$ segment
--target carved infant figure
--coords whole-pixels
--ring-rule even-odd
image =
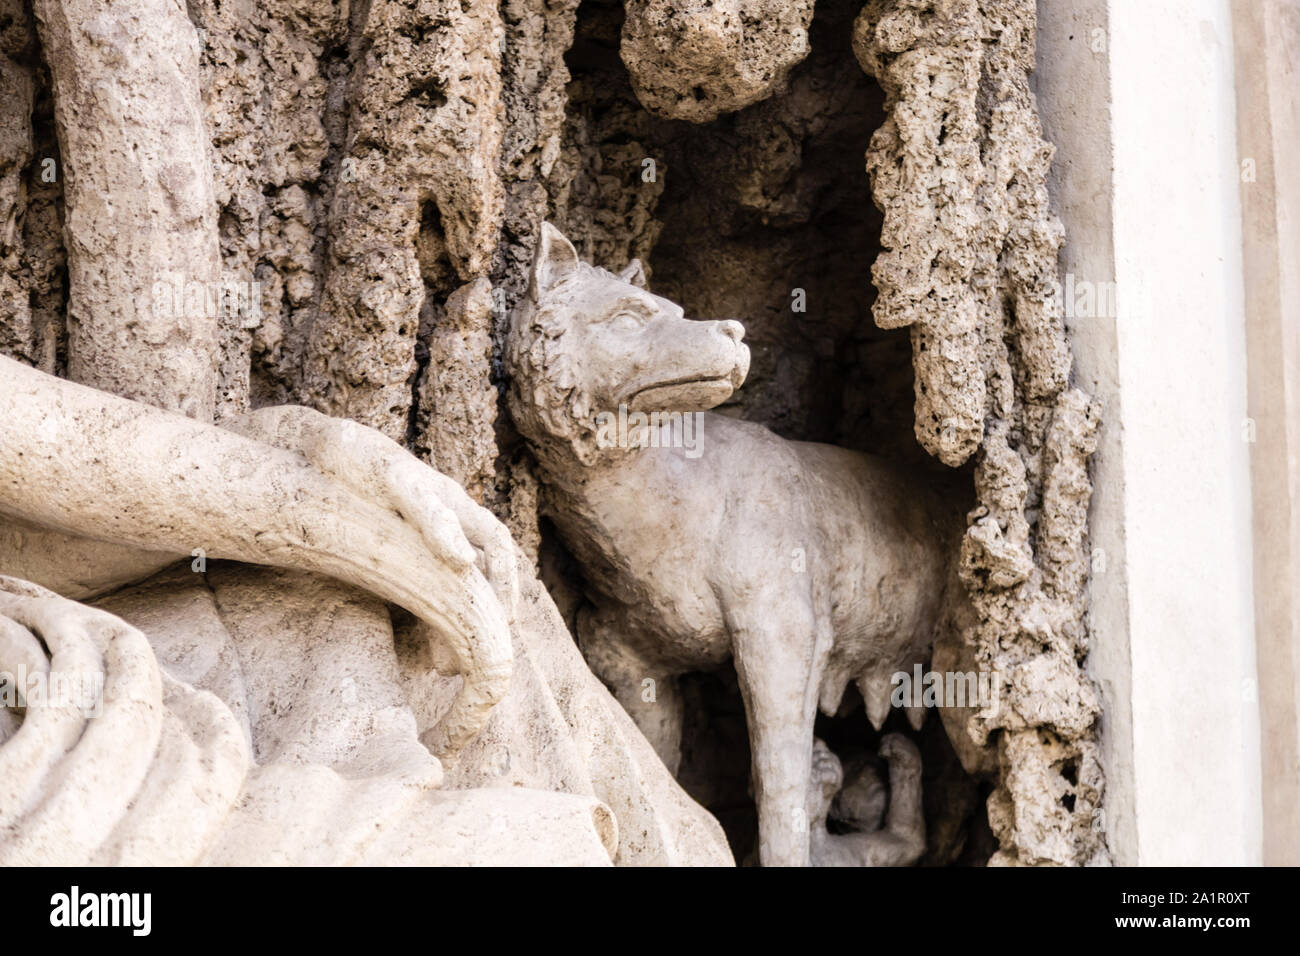
[[[579,617],[579,640],[589,661],[674,771],[680,757],[681,705],[676,678],[734,660],[746,710],[763,865],[808,865],[811,861],[808,804],[816,711],[834,713],[850,680],[857,684],[876,728],[889,715],[891,674],[927,660],[951,587],[959,587],[949,564],[962,526],[957,513],[878,459],[831,446],[783,440],[762,426],[707,411],[728,398],[748,374],[749,355],[740,322],[687,320],[679,306],[647,291],[639,262],[618,276],[580,261],[573,246],[550,224],[544,225],[528,292],[513,315],[507,347],[513,417],[538,459],[545,491],[543,507],[584,569],[591,604]],[[604,428],[613,419],[639,421],[636,414],[692,415],[692,442],[674,442],[671,423],[656,431]]]
[[[914,864],[925,850],[925,827],[922,802],[920,754],[915,744],[902,734],[887,734],[881,742],[880,754],[889,764],[889,785],[887,789],[870,764],[862,764],[847,780],[840,760],[823,741],[815,739],[808,802],[811,862],[817,866],[904,866]],[[850,833],[831,833],[826,826],[828,818]]]

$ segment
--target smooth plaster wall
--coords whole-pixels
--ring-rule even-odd
[[[1046,133],[1057,146],[1052,199],[1068,230],[1061,271],[1078,281],[1115,282],[1116,313],[1070,318],[1077,382],[1105,402],[1104,423],[1093,465],[1096,485],[1091,513],[1093,561],[1090,670],[1104,697],[1103,756],[1107,771],[1106,827],[1113,856],[1119,864],[1252,864],[1261,860],[1261,793],[1252,573],[1250,446],[1246,440],[1246,351],[1230,0],[1041,0],[1037,84]]]
[[[1229,0],[1112,0],[1110,7],[1112,118],[1119,380],[1124,397],[1120,418],[1125,481],[1124,522],[1129,585],[1133,750],[1138,862],[1144,864],[1252,864],[1261,861],[1261,800],[1254,632],[1249,444],[1246,440],[1246,354],[1231,14]]]

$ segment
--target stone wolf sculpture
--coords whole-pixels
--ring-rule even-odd
[[[648,292],[639,262],[618,276],[580,261],[573,246],[550,224],[544,224],[527,294],[513,314],[507,347],[512,415],[539,460],[546,511],[585,571],[591,605],[579,617],[579,641],[591,667],[611,688],[673,771],[680,758],[681,707],[676,678],[734,660],[747,715],[763,865],[807,865],[810,861],[808,807],[816,712],[834,713],[850,680],[860,688],[871,722],[879,729],[890,711],[891,676],[927,659],[950,587],[960,587],[950,567],[961,528],[957,514],[880,460],[827,445],[787,441],[761,426],[718,414],[701,414],[692,453],[668,440],[602,441],[601,423],[620,413],[703,413],[728,398],[748,374],[749,353],[738,321],[688,321],[678,305]]]

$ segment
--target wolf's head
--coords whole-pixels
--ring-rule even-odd
[[[544,223],[532,270],[529,292],[513,313],[506,354],[511,380],[510,397],[512,413],[521,432],[536,444],[564,440],[585,464],[595,458],[595,416],[602,412],[616,412],[624,404],[630,412],[691,412],[707,410],[726,400],[743,381],[749,366],[749,350],[741,341],[744,330],[738,321],[689,321],[679,306],[645,290],[645,277],[638,260],[618,275],[580,261],[572,244],[549,223]]]

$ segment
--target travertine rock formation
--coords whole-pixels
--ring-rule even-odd
[[[67,372],[97,389],[0,357],[1,566],[77,597],[104,594],[118,618],[7,578],[0,670],[44,674],[55,688],[71,673],[103,679],[102,716],[77,714],[59,694],[42,698],[24,681],[7,681],[2,747],[6,786],[4,858],[14,862],[156,862],[729,863],[718,825],[680,791],[627,718],[590,674],[508,533],[459,486],[372,428],[294,405],[244,411],[239,334],[258,310],[237,313],[238,326],[220,324],[218,230],[234,223],[216,210],[204,119],[196,104],[199,32],[173,8],[152,20],[127,3],[101,9],[53,0],[39,10],[52,76],[60,141],[67,147],[97,131],[100,139],[68,168],[69,303],[85,303],[91,322],[71,325]],[[424,298],[406,265],[445,259],[471,274],[485,270],[496,227],[469,209],[417,249],[394,230],[420,186],[375,175],[368,194],[342,162],[331,213],[364,207],[364,226],[350,224],[321,249],[326,261],[312,306],[326,315],[301,331],[302,394],[405,438],[409,401],[399,402],[383,355],[402,360],[403,317]],[[462,58],[496,60],[495,46],[432,8],[376,4],[358,16],[357,133],[347,150],[398,130],[380,158],[415,178],[406,147],[443,157],[427,189],[436,201],[478,203],[483,157],[454,132],[428,139],[391,83],[368,84],[404,47],[403,30],[468,44],[462,56],[430,65],[433,105],[469,115]],[[449,304],[465,318],[434,342],[449,360],[476,366],[487,359],[483,281]],[[449,424],[468,417],[479,440],[494,418],[481,367],[438,405]],[[112,198],[143,222],[120,272],[110,269]],[[307,576],[206,563],[219,558],[290,568]],[[416,618],[394,635],[388,601]],[[169,153],[156,125],[189,145]],[[287,210],[305,216],[301,192],[289,191]],[[508,696],[507,725],[486,726]],[[467,455],[482,478],[492,459]],[[528,664],[517,681],[515,639]],[[80,348],[99,349],[99,361],[81,362]],[[459,775],[450,794],[442,760]],[[180,556],[188,567],[157,576]],[[442,79],[454,96],[436,103]],[[337,348],[311,349],[332,334]]]
[[[973,715],[964,729],[978,742],[997,732],[1001,784],[989,802],[989,820],[1003,847],[995,862],[1078,864],[1106,856],[1098,815],[1103,786],[1096,744],[1097,698],[1080,664],[1088,649],[1084,615],[1087,583],[1086,516],[1091,487],[1086,470],[1101,410],[1085,394],[1068,386],[1070,359],[1055,282],[1062,228],[1048,209],[1046,175],[1053,148],[1043,140],[1028,82],[1034,59],[1035,7],[1031,0],[871,0],[856,20],[853,50],[886,91],[888,119],[873,137],[867,160],[874,196],[885,216],[881,254],[872,271],[879,293],[874,312],[878,325],[911,329],[915,370],[917,438],[925,448],[951,466],[975,456],[976,507],[962,546],[961,571],[979,618],[945,659],[972,658],[1005,680],[997,716]]]
[[[504,110],[501,101],[500,53],[503,34],[498,10],[486,0],[408,4],[387,0],[369,4],[361,29],[351,38],[358,48],[345,94],[350,105],[339,170],[326,221],[330,238],[322,296],[306,346],[304,388],[309,400],[328,412],[346,415],[401,439],[406,435],[423,289],[415,245],[424,203],[436,214],[448,272],[465,280],[484,274],[490,264],[502,218],[504,197],[499,171]]]
[[[32,122],[35,116],[50,114],[48,84],[40,82],[38,45],[32,23],[24,13],[22,0],[5,0],[0,5],[0,119],[0,300],[3,304],[3,320],[0,324],[0,350],[51,372],[66,358],[66,335],[63,275],[67,260],[59,237],[62,189],[52,125]]]
[[[719,411],[766,425],[785,438],[829,442],[919,468],[917,481],[976,513],[959,557],[974,606],[965,641],[940,643],[932,668],[993,668],[1006,675],[998,716],[946,713],[951,748],[933,720],[915,737],[925,756],[926,862],[985,861],[983,800],[1003,848],[997,862],[1082,862],[1100,859],[1094,696],[1083,678],[1087,464],[1097,409],[1069,386],[1068,348],[1049,289],[1061,233],[1047,211],[1042,175],[1049,160],[1029,92],[1034,10],[1029,0],[839,0],[719,3],[621,0],[374,0],[194,0],[183,8],[84,0],[0,0],[0,352],[41,370],[231,426],[262,407],[300,402],[374,426],[459,482],[504,521],[571,627],[584,606],[582,573],[538,510],[537,468],[503,403],[506,316],[527,292],[528,269],[543,220],[557,222],[585,259],[618,272],[639,256],[658,290],[694,315],[743,320],[753,361],[747,383]],[[754,833],[741,705],[734,674],[690,676],[688,725],[741,724],[731,749],[685,753],[682,780],[724,818],[739,858]],[[12,575],[61,575],[94,592],[160,566],[136,549],[11,523],[0,529],[0,550],[40,535]],[[880,750],[851,689],[829,743],[846,768]],[[294,583],[268,574],[260,586],[291,602]],[[141,227],[118,233],[101,199]],[[213,295],[213,283],[237,289],[236,308]],[[526,786],[551,787],[550,770],[538,766]],[[67,70],[82,55],[98,75]]]
[[[628,0],[620,52],[631,76],[633,86],[644,108],[667,118],[703,122],[750,105],[768,96],[809,52],[807,29],[814,13],[812,0]]]
[[[497,394],[491,380],[493,298],[491,283],[482,276],[451,295],[437,318],[427,343],[429,359],[417,392],[419,415],[416,433],[416,450],[464,487],[476,501],[483,502],[494,484],[496,447],[493,427],[497,412]]]

